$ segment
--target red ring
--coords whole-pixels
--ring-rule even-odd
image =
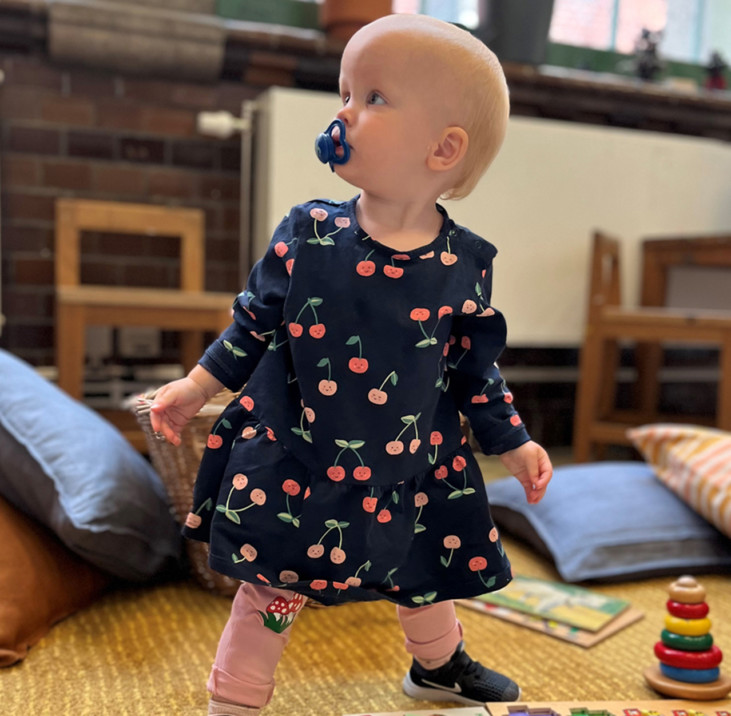
[[[722,662],[723,655],[720,649],[714,645],[708,651],[694,652],[690,652],[673,649],[668,647],[660,641],[655,644],[654,651],[656,657],[669,666],[680,668],[695,669],[705,669],[715,667]]]
[[[684,603],[672,600],[666,601],[666,607],[669,613],[674,616],[685,619],[696,619],[705,617],[709,611],[709,607],[706,602],[692,603]]]

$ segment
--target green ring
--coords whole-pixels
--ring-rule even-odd
[[[677,634],[664,628],[661,633],[661,639],[664,644],[669,647],[687,651],[702,651],[710,649],[713,644],[713,636],[709,633],[698,636],[688,636]]]

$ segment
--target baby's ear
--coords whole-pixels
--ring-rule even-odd
[[[469,138],[467,132],[461,127],[455,126],[451,126],[444,129],[439,141],[433,146],[427,160],[427,166],[434,171],[448,171],[455,168],[465,156],[469,142]]]

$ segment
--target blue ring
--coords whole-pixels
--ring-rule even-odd
[[[720,676],[720,668],[716,667],[708,669],[688,669],[670,666],[660,661],[660,671],[667,677],[674,680],[689,683],[709,683],[717,680]]]

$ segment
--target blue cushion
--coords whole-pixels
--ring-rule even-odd
[[[165,490],[157,473],[111,424],[37,374],[30,366],[0,349],[0,495],[53,531],[68,548],[95,565],[121,578],[140,581],[177,569],[181,558],[181,536],[168,505]]]
[[[487,490],[494,519],[505,532],[522,539],[552,558],[561,577],[568,582],[591,580],[616,581],[690,572],[731,571],[731,542],[658,481],[650,467],[640,462],[604,462],[557,468],[544,500],[536,505],[527,505],[523,489],[515,478],[509,477],[487,484]]]

